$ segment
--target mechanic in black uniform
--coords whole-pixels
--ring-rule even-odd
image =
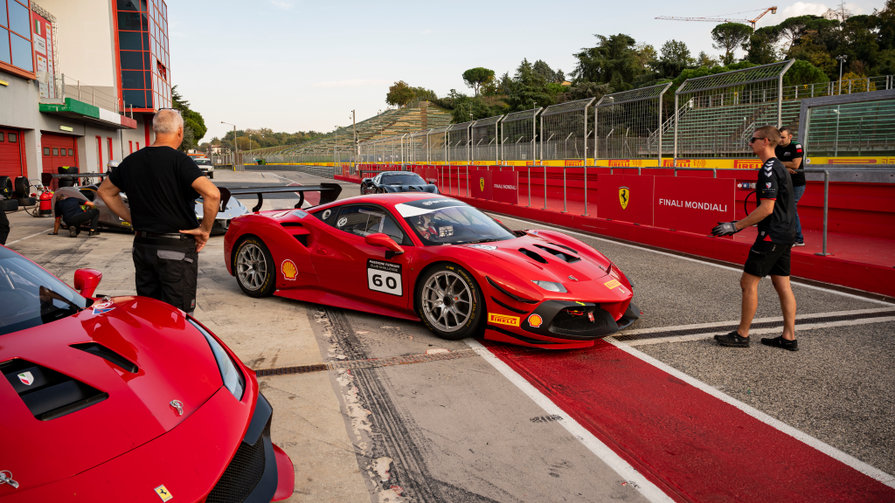
[[[63,220],[69,227],[70,236],[75,237],[80,233],[80,226],[85,223],[89,222],[89,231],[88,236],[94,236],[99,234],[97,227],[100,214],[94,203],[88,200],[74,197],[62,192],[53,195],[56,199],[54,207],[54,214],[55,216],[53,234],[57,234]],[[82,205],[88,206],[88,209],[82,209]]]
[[[793,136],[789,127],[785,126],[779,129],[781,136],[781,143],[775,149],[775,155],[784,165],[791,175],[794,192],[794,198],[796,206],[796,234],[794,246],[803,246],[805,245],[797,207],[799,201],[804,194],[806,189],[806,179],[803,165],[803,147],[797,142],[792,142]]]
[[[159,109],[153,120],[153,130],[156,136],[154,144],[127,156],[99,187],[98,193],[109,208],[122,219],[132,223],[135,233],[133,253],[137,294],[165,301],[189,313],[195,310],[198,266],[198,253],[207,243],[218,210],[220,191],[201,172],[195,162],[178,148],[183,140],[183,118],[175,109]],[[195,198],[204,197],[204,214],[200,225],[195,216]],[[129,208],[124,203],[120,195],[123,190],[128,196]]]
[[[5,211],[6,207],[6,201],[4,196],[0,194],[0,245],[5,245],[8,235],[10,231],[10,226],[8,218]]]
[[[797,352],[798,347],[794,332],[796,309],[796,300],[791,288],[790,277],[791,248],[795,238],[795,200],[791,178],[783,163],[774,156],[774,149],[781,139],[778,130],[770,125],[756,129],[749,143],[753,151],[764,162],[757,176],[757,187],[758,207],[741,220],[719,223],[711,232],[717,236],[731,235],[757,223],[758,235],[750,250],[740,282],[742,291],[741,318],[737,329],[727,334],[714,336],[720,345],[730,347],[750,347],[749,329],[757,309],[758,297],[758,285],[762,277],[769,274],[780,301],[784,322],[783,335],[773,338],[762,338],[761,343]]]

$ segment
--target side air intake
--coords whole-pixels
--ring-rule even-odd
[[[22,359],[13,359],[0,364],[0,369],[20,398],[29,409],[36,419],[44,421],[51,420],[85,408],[108,398],[108,394],[56,371]]]

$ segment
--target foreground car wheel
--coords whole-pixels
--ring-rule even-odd
[[[455,340],[475,335],[481,322],[483,307],[479,288],[468,272],[453,264],[443,264],[430,269],[417,288],[416,297],[418,313],[425,325],[437,336],[449,340]]]
[[[239,287],[248,295],[252,297],[263,297],[270,296],[275,288],[275,275],[273,259],[267,247],[258,238],[250,237],[241,242],[237,248],[235,255],[235,274]]]

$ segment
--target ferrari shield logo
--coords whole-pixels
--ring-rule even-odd
[[[34,378],[31,372],[26,371],[18,374],[17,376],[20,381],[27,386],[30,386],[34,382]]]
[[[160,485],[154,489],[156,493],[160,498],[162,502],[170,501],[173,497],[164,485]]]
[[[618,192],[619,202],[623,210],[627,208],[629,201],[630,193],[630,189],[625,186],[620,186]]]
[[[484,177],[480,177],[479,183],[480,189],[483,193],[484,192],[485,186],[485,181]]]

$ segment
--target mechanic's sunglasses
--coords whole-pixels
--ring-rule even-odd
[[[767,139],[763,137],[754,137],[754,136],[750,138],[749,143],[749,144],[753,143],[757,140],[763,139]]]

